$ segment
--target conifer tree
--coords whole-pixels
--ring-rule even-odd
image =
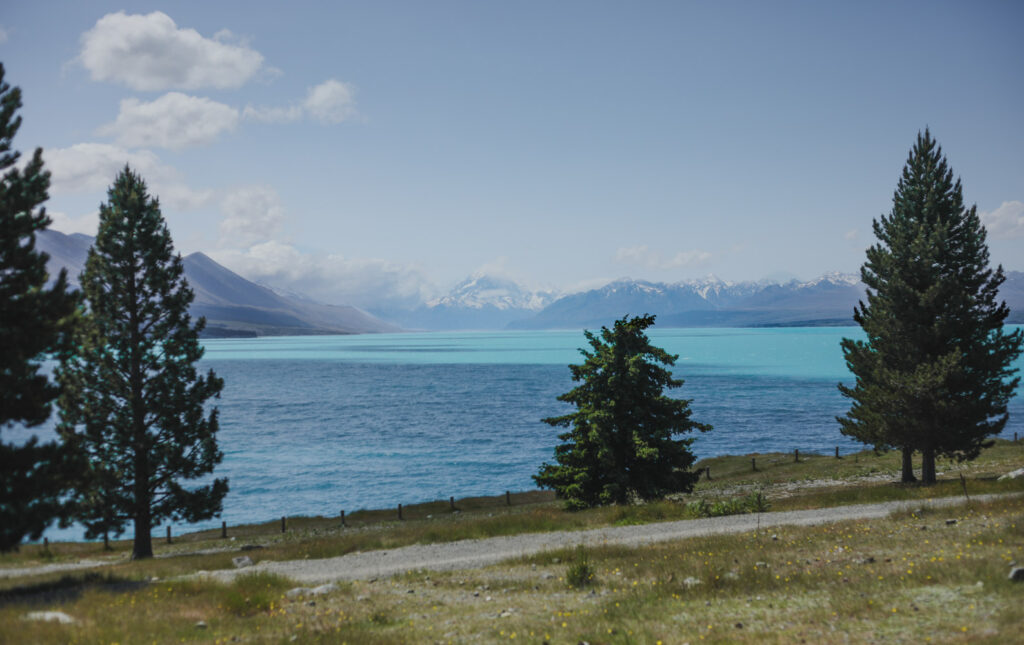
[[[912,148],[894,196],[892,212],[873,223],[878,242],[870,248],[860,274],[867,287],[867,302],[858,304],[853,316],[868,338],[864,341],[842,340],[842,347],[847,364],[857,380],[853,388],[839,385],[841,393],[852,400],[850,412],[839,420],[842,433],[879,448],[893,447],[922,453],[922,482],[934,484],[936,455],[973,460],[1008,421],[1007,404],[1020,380],[1011,364],[1021,351],[1024,335],[1020,330],[1009,333],[1002,326],[1010,310],[998,298],[998,289],[1005,279],[1001,266],[990,270],[986,234],[974,206],[965,209],[960,179],[955,181],[941,150],[926,128]],[[909,459],[904,459],[904,480]]]
[[[134,524],[133,558],[152,557],[151,528],[165,519],[195,522],[220,513],[228,481],[220,479],[187,490],[181,482],[209,475],[223,457],[217,446],[218,414],[216,408],[205,410],[207,400],[218,396],[224,382],[211,371],[200,376],[195,365],[204,352],[197,338],[205,323],[202,318],[193,325],[187,310],[194,296],[184,278],[181,257],[173,252],[172,241],[156,200],[149,196],[144,181],[127,167],[116,178],[100,208],[100,228],[80,279],[90,313],[77,342],[80,351],[63,362],[58,373],[62,389],[60,430],[67,442],[93,465],[78,487],[78,514],[92,535],[121,531],[128,520]]]
[[[35,234],[51,223],[41,205],[47,200],[50,174],[44,169],[41,148],[36,150],[31,160],[20,170],[16,165],[21,154],[12,148],[13,139],[20,126],[21,92],[4,82],[4,67],[0,64],[0,236],[0,431],[10,430],[16,425],[31,429],[49,418],[57,389],[42,370],[44,355],[56,353],[70,328],[77,305],[76,294],[68,292],[65,271],[61,272],[49,288],[46,265],[49,256],[35,249]],[[61,496],[65,489],[64,475],[69,468],[58,445],[54,442],[40,443],[35,435],[24,441],[10,442],[0,439],[0,552],[16,548],[25,537],[36,539],[62,510]]]
[[[689,492],[699,476],[689,471],[695,459],[690,449],[694,438],[675,439],[677,435],[696,431],[708,431],[712,426],[692,421],[689,400],[667,397],[663,390],[680,388],[684,381],[675,379],[667,368],[673,366],[678,357],[650,344],[644,330],[654,324],[655,316],[645,315],[617,320],[611,329],[602,326],[600,337],[588,331],[584,332],[592,350],[579,349],[585,359],[582,365],[569,365],[573,379],[581,384],[557,398],[576,406],[577,412],[542,420],[553,426],[571,428],[558,437],[563,442],[555,450],[556,465],[544,463],[534,479],[539,486],[554,489],[569,509],[580,509],[596,505],[627,502],[633,499],[651,499],[673,492]]]

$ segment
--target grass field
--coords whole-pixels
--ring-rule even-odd
[[[219,532],[192,534],[158,548],[160,557],[146,562],[127,562],[128,543],[119,541],[108,555],[96,544],[52,544],[48,553],[33,544],[0,558],[0,570],[89,559],[113,562],[97,569],[0,577],[0,642],[134,643],[139,642],[348,642],[355,643],[544,641],[564,643],[801,642],[1020,642],[1019,624],[1024,624],[1024,585],[1006,579],[1012,562],[1024,564],[1024,500],[1020,496],[985,505],[967,498],[984,493],[1024,491],[1024,480],[997,481],[997,476],[1024,465],[1024,444],[1000,442],[971,465],[940,464],[940,485],[932,487],[898,485],[898,455],[862,453],[837,460],[834,456],[754,455],[708,459],[712,480],[703,479],[694,495],[642,505],[566,513],[546,492],[515,494],[509,507],[503,497],[459,500],[454,514],[446,501],[406,508],[399,523],[391,510],[352,514],[343,529],[336,518],[289,518],[289,531],[282,535],[279,522],[229,529],[235,541],[219,539]],[[760,492],[774,511],[896,499],[921,499],[919,511],[885,519],[807,528],[776,527],[769,532],[687,540],[639,548],[598,547],[581,554],[575,547],[479,570],[444,573],[412,572],[394,579],[340,583],[335,591],[313,598],[286,599],[291,582],[269,575],[244,576],[229,584],[173,578],[186,573],[228,567],[242,545],[260,545],[253,558],[276,560],[320,557],[406,544],[692,517],[696,498],[708,506]],[[29,611],[61,610],[77,620],[71,625],[24,620]],[[932,512],[928,497],[962,496],[963,506]]]

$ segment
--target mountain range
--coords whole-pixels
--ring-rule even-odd
[[[623,278],[596,289],[567,294],[529,290],[511,280],[482,274],[474,275],[456,285],[447,295],[408,309],[373,309],[371,314],[351,306],[322,304],[298,293],[281,291],[247,280],[199,252],[183,257],[186,278],[196,294],[190,313],[207,318],[206,337],[372,333],[411,330],[594,329],[629,314],[654,313],[661,327],[743,327],[853,325],[852,310],[865,295],[865,287],[856,275],[832,273],[811,281],[769,282],[728,282],[715,277],[672,283],[653,282]],[[67,268],[71,281],[76,284],[93,237],[47,230],[37,236],[37,246],[51,256],[49,267],[52,276],[62,267]],[[1024,272],[1009,271],[999,293],[1011,310],[1007,323],[1024,323]]]
[[[265,286],[251,282],[217,263],[201,252],[183,257],[184,275],[196,295],[190,310],[193,317],[205,316],[208,322],[203,337],[246,337],[272,335],[302,335],[347,334],[400,331],[398,327],[383,321],[355,307],[324,304],[292,295],[281,294]],[[67,269],[70,282],[76,286],[94,238],[81,234],[66,235],[54,230],[45,230],[37,234],[37,248],[50,255],[48,270],[53,277],[62,267]]]

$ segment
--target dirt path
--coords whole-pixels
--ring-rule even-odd
[[[263,561],[241,569],[206,572],[199,574],[227,581],[240,574],[262,571],[278,574],[303,583],[324,583],[339,580],[353,580],[386,577],[411,570],[451,570],[483,567],[509,559],[581,544],[597,546],[605,544],[640,545],[700,536],[748,532],[773,526],[788,525],[806,526],[844,521],[885,517],[894,511],[957,506],[964,503],[963,498],[943,498],[931,500],[900,501],[809,510],[740,515],[575,531],[539,533],[437,544],[408,546],[385,551],[357,553],[327,559],[284,561]],[[978,501],[985,501],[1005,496],[988,495],[971,498]]]

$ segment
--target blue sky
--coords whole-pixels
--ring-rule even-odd
[[[202,251],[250,278],[307,292],[323,300],[369,307],[413,303],[432,297],[473,272],[488,271],[534,286],[573,290],[625,276],[671,282],[714,274],[730,281],[857,271],[871,242],[871,220],[888,211],[899,174],[917,132],[929,125],[989,227],[992,260],[1024,271],[1024,50],[1019,46],[1024,4],[1012,2],[805,3],[721,2],[344,2],[6,3],[0,10],[0,57],[9,83],[22,87],[24,124],[14,144],[24,152],[41,145],[54,178],[49,206],[59,230],[94,232],[96,210],[118,168],[129,162],[150,182],[181,252]]]

